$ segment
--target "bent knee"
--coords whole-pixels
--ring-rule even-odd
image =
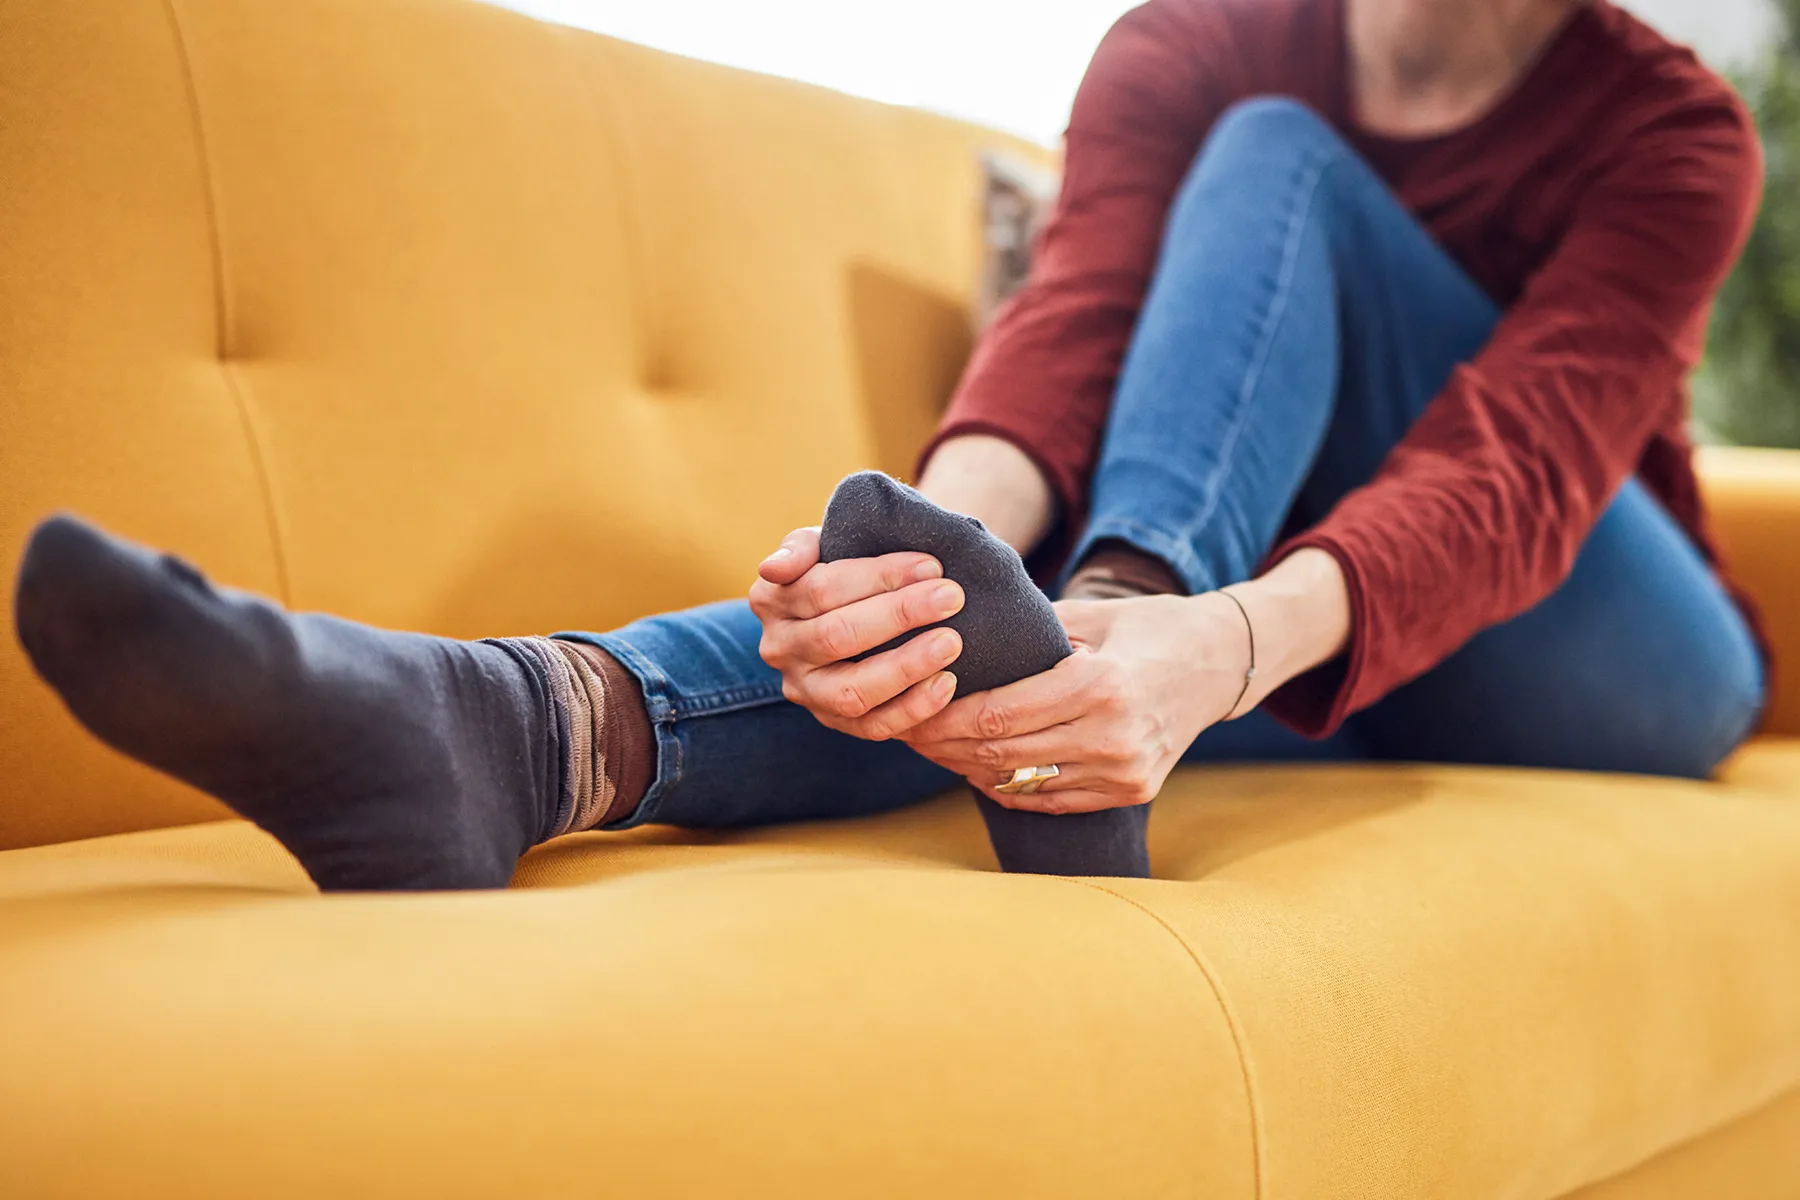
[[[1697,779],[1710,778],[1725,760],[1754,733],[1765,706],[1765,693],[1759,661],[1754,667],[1743,672],[1732,672],[1731,677],[1716,688],[1706,712],[1690,721],[1687,727],[1661,745],[1646,752],[1663,765],[1650,773]]]
[[[1216,121],[1201,155],[1213,150],[1227,151],[1241,146],[1253,148],[1264,155],[1273,147],[1309,150],[1324,148],[1348,150],[1348,145],[1327,121],[1303,102],[1287,96],[1257,96],[1237,101],[1227,107]]]
[[[1308,166],[1322,171],[1329,164],[1356,159],[1356,153],[1326,121],[1300,101],[1281,96],[1261,96],[1235,102],[1218,119],[1192,162],[1176,202],[1176,217],[1197,206],[1204,210],[1217,188],[1245,185],[1274,202],[1281,180],[1299,177]]]
[[[1753,734],[1764,707],[1764,689],[1760,660],[1721,670],[1709,680],[1670,681],[1662,695],[1641,693],[1619,699],[1611,712],[1615,722],[1613,730],[1593,729],[1583,748],[1575,751],[1577,761],[1566,764],[1578,768],[1700,780],[1712,777],[1722,763]]]

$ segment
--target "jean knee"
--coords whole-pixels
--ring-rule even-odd
[[[1349,147],[1338,132],[1321,116],[1301,101],[1286,96],[1258,96],[1237,101],[1226,108],[1216,121],[1201,151],[1202,159],[1212,152],[1222,156],[1252,150],[1259,162],[1265,161],[1268,154],[1276,148],[1311,154],[1322,150],[1349,152]]]
[[[1718,664],[1709,681],[1688,680],[1687,690],[1665,695],[1661,700],[1625,699],[1620,703],[1650,703],[1653,710],[1633,722],[1638,736],[1616,746],[1617,762],[1599,764],[1599,769],[1699,780],[1711,778],[1723,762],[1754,733],[1766,703],[1760,657],[1747,647],[1741,659]]]
[[[1232,188],[1240,181],[1262,193],[1311,166],[1322,170],[1326,164],[1355,159],[1355,152],[1325,120],[1299,101],[1287,97],[1265,96],[1242,100],[1228,107],[1215,123],[1191,165],[1171,210],[1171,228],[1180,228],[1189,217],[1202,213],[1219,188]],[[1334,206],[1328,197],[1336,192],[1334,187],[1317,196],[1321,213]]]
[[[1677,754],[1683,759],[1678,770],[1671,773],[1697,779],[1709,778],[1725,760],[1756,731],[1766,704],[1765,685],[1760,657],[1752,654],[1749,662],[1729,672],[1714,698],[1713,721],[1694,722]]]

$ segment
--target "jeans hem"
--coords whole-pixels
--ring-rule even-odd
[[[657,746],[656,770],[650,786],[632,814],[624,819],[605,823],[598,827],[602,831],[620,831],[652,823],[666,793],[679,783],[684,773],[684,757],[680,740],[675,729],[678,708],[672,681],[645,655],[629,642],[616,634],[598,634],[587,632],[563,632],[552,635],[555,639],[584,642],[606,651],[637,680],[643,695]]]

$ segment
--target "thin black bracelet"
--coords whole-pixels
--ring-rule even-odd
[[[1220,594],[1225,595],[1239,610],[1244,620],[1249,641],[1249,664],[1245,674],[1243,686],[1238,696],[1223,718],[1228,720],[1233,718],[1247,693],[1256,673],[1254,630],[1246,609],[1238,599],[1228,591],[1221,590]]]

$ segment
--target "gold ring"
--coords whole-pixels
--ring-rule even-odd
[[[1055,765],[1016,768],[1006,781],[996,786],[995,791],[1004,794],[1035,794],[1045,781],[1056,778],[1060,775],[1060,769]]]

